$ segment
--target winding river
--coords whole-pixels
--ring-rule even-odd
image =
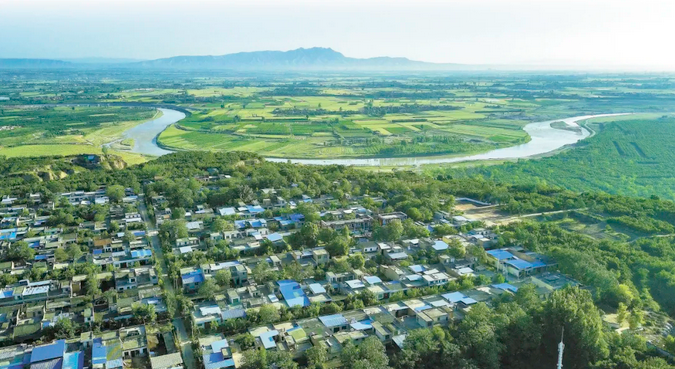
[[[593,118],[626,115],[624,114],[600,114],[574,117],[527,124],[523,129],[531,136],[531,140],[526,143],[512,147],[497,149],[481,154],[463,156],[441,157],[366,158],[322,159],[301,159],[267,158],[265,159],[272,162],[289,162],[312,165],[332,165],[381,166],[406,166],[428,164],[451,163],[470,161],[513,159],[526,158],[549,153],[567,145],[573,144],[591,135],[587,129],[579,126],[577,122]],[[124,132],[124,138],[134,138],[134,146],[131,152],[148,155],[159,156],[174,152],[157,146],[157,136],[170,125],[184,118],[185,114],[171,109],[159,108],[164,113],[161,117],[138,125]],[[570,127],[578,128],[575,130],[568,130],[553,128],[551,123],[564,121]]]

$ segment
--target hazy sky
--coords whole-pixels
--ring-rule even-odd
[[[401,56],[424,61],[486,64],[547,63],[645,67],[675,69],[675,0],[331,0],[93,0],[0,0],[0,58],[59,58],[104,57],[149,59],[179,55],[217,55],[241,51],[282,50],[316,46],[330,47],[351,57]]]

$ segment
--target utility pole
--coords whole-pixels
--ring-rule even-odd
[[[561,335],[561,340],[558,346],[558,358],[557,369],[562,369],[563,363],[562,365],[563,358],[563,354],[564,346],[565,346],[563,342],[564,332],[564,327],[563,327]]]

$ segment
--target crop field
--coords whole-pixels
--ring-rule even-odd
[[[175,75],[144,77],[121,73],[114,78],[87,79],[50,77],[13,81],[10,77],[0,87],[0,95],[10,100],[0,100],[0,152],[23,145],[77,145],[63,150],[88,150],[120,138],[125,131],[153,115],[153,109],[110,107],[71,108],[67,107],[47,108],[43,104],[131,103],[172,105],[188,110],[191,114],[159,135],[158,143],[175,150],[250,151],[273,157],[308,158],[434,156],[472,154],[520,144],[530,140],[523,127],[529,123],[589,114],[639,112],[634,118],[655,119],[672,108],[674,99],[669,80],[648,76],[561,76],[547,75],[531,78],[519,74],[447,76],[295,76],[270,78],[258,76],[194,76],[187,72],[179,77]],[[618,143],[612,146],[623,152],[626,159],[635,147],[630,143]],[[613,119],[599,119],[589,123],[594,130],[601,131]],[[128,151],[131,145],[114,144],[110,149]],[[27,150],[14,149],[10,155],[27,154]],[[36,107],[18,109],[19,105]]]

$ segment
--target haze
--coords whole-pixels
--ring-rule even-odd
[[[602,67],[628,67],[648,70],[675,69],[675,49],[670,47],[675,30],[675,1],[567,0],[480,0],[446,1],[424,0],[394,1],[375,0],[347,1],[257,0],[235,1],[98,0],[94,1],[0,0],[0,58],[48,58],[63,59],[92,57],[150,59],[182,55],[218,55],[242,51],[281,50],[318,46],[330,47],[352,57],[401,56],[424,61],[475,64],[559,65]]]

